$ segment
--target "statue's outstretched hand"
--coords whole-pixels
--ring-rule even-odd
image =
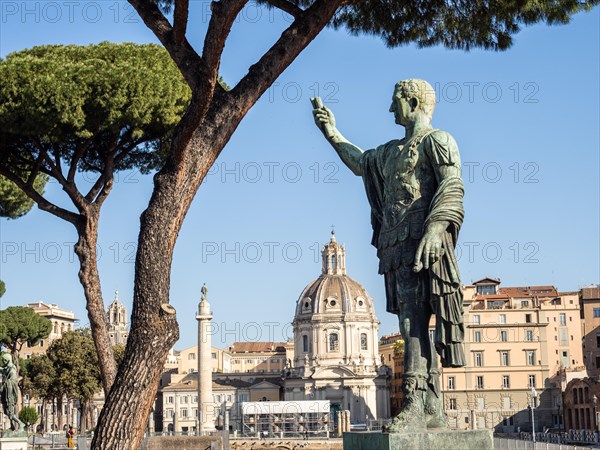
[[[442,247],[442,238],[444,230],[428,229],[424,236],[422,237],[415,255],[413,270],[414,272],[418,272],[423,269],[429,269],[435,263],[439,261],[444,253],[444,249]]]
[[[313,116],[316,124],[318,128],[322,131],[324,135],[327,139],[331,138],[334,134],[336,127],[335,117],[333,113],[330,109],[323,105],[322,101],[320,97],[310,98],[313,105]]]

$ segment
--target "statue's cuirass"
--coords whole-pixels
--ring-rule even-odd
[[[420,239],[423,234],[423,228],[428,209],[436,189],[436,183],[435,174],[424,150],[424,142],[419,137],[406,142],[402,141],[388,149],[389,153],[384,163],[383,172],[384,191],[383,208],[383,223],[378,248],[384,248],[405,240],[409,236],[415,239]]]

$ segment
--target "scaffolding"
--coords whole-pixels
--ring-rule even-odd
[[[245,402],[241,404],[242,414],[242,433],[243,437],[268,438],[281,438],[290,437],[311,438],[328,438],[330,429],[330,401],[292,401],[270,402]]]

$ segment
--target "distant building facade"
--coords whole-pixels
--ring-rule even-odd
[[[73,312],[61,308],[56,304],[47,304],[40,300],[39,302],[26,304],[25,306],[31,308],[39,315],[48,319],[52,322],[52,328],[50,334],[47,339],[42,339],[35,345],[25,344],[21,352],[21,357],[28,360],[32,355],[45,354],[51,342],[61,337],[63,333],[74,330],[76,325],[79,321]]]
[[[293,323],[294,339],[294,359],[289,359],[284,378],[284,399],[289,401],[306,400],[330,400],[331,417],[334,422],[338,411],[349,410],[352,423],[376,419],[386,419],[390,417],[390,398],[389,387],[391,368],[381,362],[378,344],[379,321],[376,315],[372,299],[361,285],[346,274],[345,248],[337,243],[332,231],[330,242],[322,247],[322,274],[303,290],[297,302]]]
[[[600,374],[600,286],[596,285],[592,285],[580,289],[580,299],[581,315],[583,330],[583,355],[585,364],[590,377],[598,377]]]
[[[562,392],[569,380],[585,374],[581,344],[582,337],[579,310],[579,296],[577,292],[560,293],[552,286],[500,287],[500,279],[486,278],[464,287],[465,352],[468,366],[461,368],[443,368],[442,373],[444,403],[450,427],[459,429],[492,428],[501,432],[531,429],[531,420],[527,407],[533,403],[536,416],[536,429],[553,428],[559,430],[562,426]],[[532,397],[532,387],[536,396]]]
[[[385,364],[391,367],[390,398],[391,416],[395,416],[400,413],[402,407],[403,395],[402,387],[404,368],[404,342],[400,333],[395,333],[382,336],[379,342],[379,350]]]
[[[115,296],[107,312],[107,326],[110,340],[112,345],[118,345],[125,346],[129,332],[128,327],[128,313],[126,307],[118,298],[118,291],[115,291]]]

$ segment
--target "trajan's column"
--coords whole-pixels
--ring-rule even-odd
[[[198,412],[199,433],[215,431],[215,426],[214,405],[212,391],[212,369],[211,346],[211,326],[212,314],[207,298],[207,288],[204,284],[201,290],[201,297],[196,318],[198,321]]]

